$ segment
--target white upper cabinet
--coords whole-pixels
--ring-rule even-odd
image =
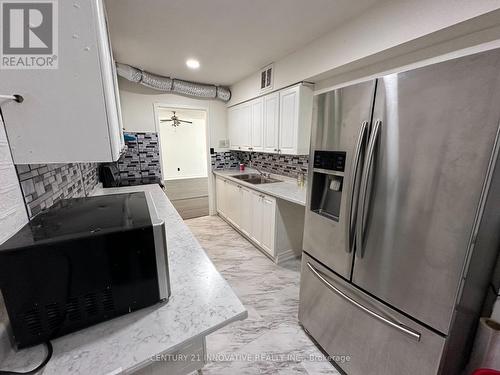
[[[248,103],[233,107],[228,110],[228,131],[230,144],[230,148],[234,150],[240,150],[249,151],[251,148],[252,120],[252,106]]]
[[[251,119],[251,151],[263,151],[263,98],[259,98],[251,102],[251,112],[252,110]]]
[[[279,144],[279,152],[283,154],[301,155],[309,153],[311,124],[312,118],[312,90],[309,86],[299,85],[280,91]]]
[[[276,92],[269,95],[264,96],[263,99],[264,116],[263,117],[263,131],[264,135],[263,144],[263,151],[267,152],[274,153],[278,152],[279,146],[279,93]]]
[[[230,142],[230,148],[236,150],[255,151],[299,155],[309,154],[310,132],[311,128],[313,93],[309,86],[300,84],[289,88],[269,94],[246,103],[235,106],[229,109],[228,123]],[[231,114],[236,112],[236,116]]]
[[[54,69],[0,69],[1,94],[18,94],[24,97],[24,102],[18,103],[12,101],[1,104],[13,158],[15,164],[40,163],[94,162],[117,161],[124,146],[116,72],[109,40],[104,8],[101,0],[79,2],[78,8],[72,1],[60,1],[55,4],[58,8],[57,53],[58,66]]]
[[[280,92],[280,106],[279,139],[279,147],[280,151],[286,154],[291,154],[296,153],[296,148],[298,133],[298,107],[299,109],[298,97],[299,93],[297,88],[292,88]]]
[[[228,109],[228,129],[229,141],[230,149],[235,150],[241,149],[240,148],[238,133],[238,116],[239,114],[238,107],[233,107]]]
[[[239,134],[241,150],[247,151],[251,150],[252,144],[252,107],[251,103],[245,103],[238,109],[239,115]]]

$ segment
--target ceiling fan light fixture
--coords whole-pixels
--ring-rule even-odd
[[[199,69],[200,65],[200,62],[198,60],[190,58],[186,60],[186,66],[191,69]]]
[[[179,119],[176,115],[176,111],[172,111],[173,114],[170,119],[160,119],[160,123],[167,122],[172,122],[172,126],[175,127],[177,127],[181,125],[181,123],[191,124],[194,122],[190,121],[184,120]]]

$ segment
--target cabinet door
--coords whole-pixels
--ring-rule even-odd
[[[238,112],[239,112],[238,118],[239,124],[238,131],[239,129],[238,137],[239,137],[241,150],[249,151],[252,146],[252,107],[250,103],[246,103],[239,106]]]
[[[296,86],[280,92],[280,107],[279,130],[279,149],[282,154],[297,154],[297,148],[298,123],[299,117],[299,87]]]
[[[262,194],[255,191],[251,191],[251,195],[250,199],[251,203],[251,210],[250,214],[251,218],[250,237],[255,242],[260,245],[262,236]]]
[[[264,99],[260,98],[251,102],[251,151],[263,151],[263,100]]]
[[[248,236],[250,236],[252,223],[251,216],[252,198],[251,191],[245,187],[239,186],[239,193],[240,213],[239,218],[240,220],[239,225],[242,232]]]
[[[237,150],[238,150],[239,146],[238,131],[238,113],[239,115],[238,107],[233,107],[228,110],[228,133],[229,137],[230,149]]]
[[[224,205],[226,201],[225,186],[225,180],[222,179],[218,177],[216,179],[216,198],[217,210],[221,215],[226,216]]]
[[[58,7],[59,37],[59,47],[55,60],[60,62],[57,69],[0,69],[0,94],[21,94],[25,100],[20,104],[14,102],[2,103],[2,111],[14,164],[34,164],[88,162],[112,162],[118,160],[122,146],[122,127],[115,81],[115,72],[105,19],[103,0],[78,1],[78,10],[72,1],[58,1],[53,7]],[[78,35],[78,40],[74,40],[74,35]]]
[[[225,180],[225,195],[226,203],[225,208],[226,218],[234,224],[234,214],[235,208],[234,210],[235,205],[234,200],[235,200],[234,193],[233,185],[227,180]]]
[[[275,247],[274,243],[275,235],[275,209],[276,203],[274,198],[266,196],[264,196],[261,201],[261,212],[262,210],[261,219],[262,231],[260,243],[261,247],[274,257],[275,254]]]
[[[233,183],[227,180],[226,186],[226,190],[228,199],[228,214],[227,218],[231,221],[232,224],[239,228],[241,219],[241,207],[239,199],[240,198],[239,194],[239,190],[237,186]]]
[[[263,151],[273,153],[278,152],[279,144],[279,93],[274,93],[263,97]]]

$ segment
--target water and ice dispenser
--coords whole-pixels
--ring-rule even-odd
[[[338,151],[315,151],[314,155],[311,198],[311,211],[335,221],[339,220],[342,193],[343,189],[346,153]]]

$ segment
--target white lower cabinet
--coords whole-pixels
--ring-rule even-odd
[[[181,375],[190,374],[197,371],[201,374],[201,369],[205,366],[206,358],[206,341],[205,337],[195,337],[193,340],[189,340],[173,351],[156,355],[154,355],[147,365],[138,370],[132,372],[133,375]]]
[[[238,224],[240,229],[245,235],[250,236],[252,231],[252,223],[251,216],[252,202],[251,191],[247,188],[243,187],[240,185],[238,186],[239,194],[240,209],[239,216],[239,222]]]
[[[239,191],[237,185],[227,180],[223,180],[225,181],[225,197],[227,197],[227,200],[224,205],[226,209],[226,216],[235,226],[239,227],[241,215],[241,211],[239,203],[238,204],[239,198]]]
[[[305,207],[278,199],[219,176],[216,176],[216,185],[217,210],[219,215],[276,262],[280,262],[292,258],[300,256],[302,249],[304,215]]]
[[[276,221],[275,216],[276,206],[276,202],[275,198],[270,197],[263,195],[262,199],[260,203],[261,209],[261,223],[262,227],[260,241],[261,247],[270,254],[274,256],[275,254],[275,223]]]
[[[226,215],[226,207],[223,205],[228,201],[222,198],[226,195],[226,192],[225,186],[226,184],[225,180],[218,178],[216,180],[216,193],[217,211],[223,215]]]
[[[261,203],[262,199],[262,194],[256,191],[252,190],[250,199],[251,201],[251,212],[250,216],[251,218],[251,228],[250,239],[257,244],[261,246],[262,228],[262,207]]]
[[[250,215],[249,215],[251,223],[251,231],[249,235],[251,239],[270,255],[274,258],[275,254],[274,232],[275,230],[275,214],[276,202],[275,198],[267,196],[257,191],[252,191],[249,201],[251,205]]]

